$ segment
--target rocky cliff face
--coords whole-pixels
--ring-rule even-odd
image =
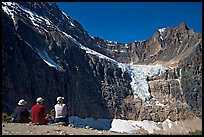
[[[120,62],[126,63],[143,64],[162,64],[167,66],[168,67],[173,66],[171,67],[176,67],[175,65],[179,63],[177,62],[183,58],[183,57],[188,56],[190,51],[197,46],[202,44],[202,35],[199,33],[194,32],[192,28],[189,30],[187,26],[182,22],[179,26],[175,26],[166,28],[159,29],[154,33],[152,37],[147,40],[143,41],[135,41],[131,43],[127,44],[124,44],[116,42],[107,41],[102,39],[98,37],[94,37],[98,44],[101,48],[106,50],[110,55],[111,52],[111,57]]]
[[[45,105],[48,113],[53,108],[56,101],[57,96],[64,96],[69,109],[69,115],[76,115],[80,117],[107,118],[120,118],[125,119],[163,121],[168,118],[172,120],[184,119],[196,116],[202,118],[202,35],[191,30],[183,23],[178,26],[160,29],[148,40],[141,42],[136,41],[129,44],[125,44],[107,41],[97,37],[90,37],[80,24],[64,13],[59,9],[55,3],[39,2],[20,2],[16,3],[2,2],[2,63],[3,67],[2,72],[2,111],[12,113],[19,99],[23,98],[28,101],[28,108],[35,104],[35,99],[41,95],[45,100]],[[143,71],[139,68],[141,64],[145,65]],[[159,68],[150,65],[160,64]]]

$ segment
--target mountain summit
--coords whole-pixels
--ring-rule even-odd
[[[187,25],[183,22],[181,22],[181,24],[179,26],[180,29],[184,30],[188,30],[188,29]]]

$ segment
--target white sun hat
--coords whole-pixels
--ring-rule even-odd
[[[39,97],[36,99],[37,100],[35,101],[40,103],[44,101],[45,100],[41,97]]]
[[[27,103],[24,99],[20,99],[22,100],[19,100],[18,105],[26,105]]]
[[[64,97],[59,96],[58,98],[57,96],[57,101],[61,101],[64,100]]]

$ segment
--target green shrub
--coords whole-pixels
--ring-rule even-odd
[[[51,109],[50,114],[53,118],[55,115],[55,109]]]
[[[2,113],[2,122],[11,122],[12,116],[13,115],[9,115],[5,113]]]
[[[202,130],[196,130],[192,132],[190,130],[189,135],[202,135]]]
[[[2,122],[5,122],[6,120],[7,114],[3,113],[2,114]]]

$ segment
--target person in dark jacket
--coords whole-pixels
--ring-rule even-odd
[[[15,108],[13,117],[12,122],[21,123],[28,123],[32,120],[29,119],[30,114],[27,108],[26,107],[27,102],[23,99],[21,99],[20,101],[19,99],[18,106]]]
[[[38,97],[40,98],[37,98],[36,103],[32,108],[31,110],[32,116],[32,123],[35,124],[41,124],[39,125],[45,124],[46,121],[45,120],[46,115],[45,111],[45,107],[43,105],[44,99],[42,97]]]

